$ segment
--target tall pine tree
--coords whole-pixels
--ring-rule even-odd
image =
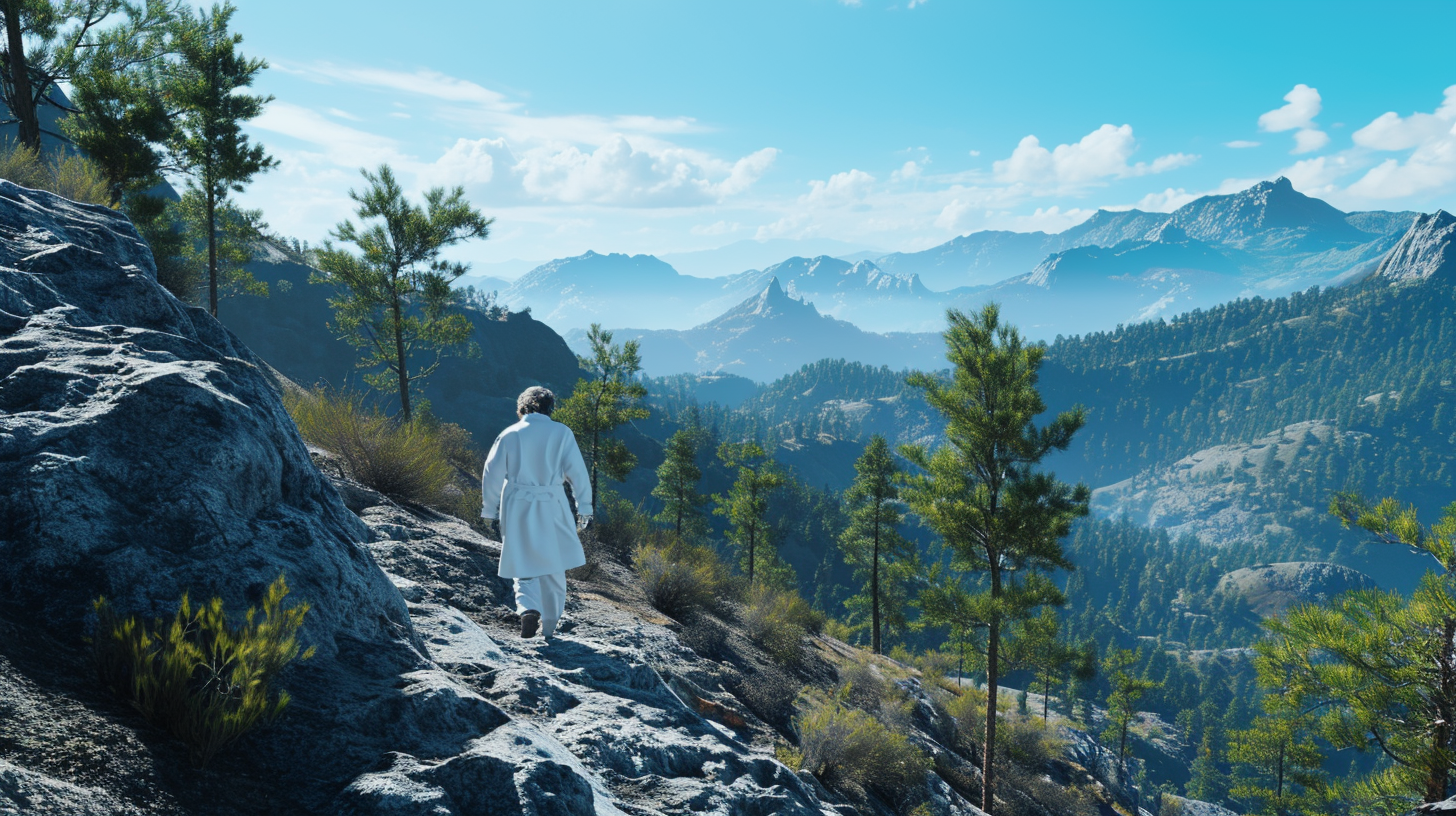
[[[987,702],[982,810],[994,811],[994,764],[1000,639],[1005,622],[1029,616],[1039,605],[1062,603],[1062,595],[1044,572],[1071,568],[1060,543],[1074,519],[1087,514],[1090,491],[1084,484],[1072,487],[1035,468],[1050,451],[1065,449],[1086,418],[1080,408],[1060,414],[1044,428],[1036,428],[1033,419],[1047,409],[1037,388],[1037,375],[1045,354],[1044,345],[1026,343],[1015,328],[1001,323],[998,306],[990,304],[974,317],[950,309],[944,336],[952,369],[950,382],[917,371],[906,382],[923,390],[926,400],[947,419],[946,444],[932,452],[921,446],[904,446],[901,452],[921,471],[910,477],[903,492],[911,509],[952,548],[951,568],[962,573],[985,573],[985,589],[976,595],[969,614],[986,628]]]
[[[651,494],[663,502],[663,509],[655,518],[660,523],[670,525],[678,541],[694,539],[702,535],[705,529],[702,507],[707,498],[697,489],[702,477],[702,469],[695,463],[705,435],[694,412],[690,417],[688,426],[676,431],[669,439],[664,451],[664,462],[657,468],[658,483]]]
[[[899,488],[896,482],[899,472],[885,437],[875,434],[855,464],[857,475],[845,496],[850,522],[839,540],[846,562],[855,567],[856,578],[862,582],[862,591],[845,603],[852,605],[867,605],[869,610],[872,653],[881,655],[883,633],[886,623],[902,628],[906,625],[904,585],[913,574],[917,552],[914,545],[901,535],[898,528],[904,517],[899,507]]]
[[[727,495],[714,495],[715,514],[726,517],[730,523],[729,538],[740,553],[740,562],[751,586],[767,565],[777,565],[771,537],[772,530],[767,520],[768,500],[772,491],[784,485],[787,479],[756,442],[733,443],[723,442],[718,449],[718,458],[731,470],[737,470],[736,478]]]
[[[638,460],[622,440],[611,435],[622,424],[649,416],[649,412],[642,404],[648,390],[637,378],[641,363],[636,340],[614,345],[612,333],[601,328],[600,324],[591,324],[588,334],[592,355],[578,357],[581,367],[590,373],[590,379],[579,379],[570,397],[561,402],[556,409],[556,418],[573,429],[590,473],[594,514],[600,493],[598,483],[601,474],[617,481],[624,481]]]
[[[229,3],[202,12],[181,11],[185,21],[176,41],[179,59],[167,88],[179,110],[171,140],[171,150],[202,196],[208,257],[208,309],[213,316],[217,315],[219,279],[217,214],[233,192],[241,192],[252,177],[277,165],[260,144],[252,144],[242,130],[242,123],[257,117],[272,97],[242,93],[268,64],[263,60],[246,58],[236,51],[243,38],[227,29],[235,8]]]
[[[426,191],[424,205],[409,202],[387,163],[375,173],[361,171],[369,186],[364,192],[350,191],[363,226],[345,220],[334,229],[333,238],[359,247],[359,255],[329,243],[314,255],[320,280],[334,284],[338,294],[329,301],[335,313],[335,331],[362,352],[360,367],[380,369],[366,375],[366,382],[380,391],[398,393],[403,422],[413,422],[412,388],[438,368],[444,355],[468,342],[472,328],[468,319],[456,309],[450,283],[469,267],[439,259],[442,249],[470,238],[486,238],[492,221],[469,205],[460,186],[448,192],[439,187]],[[434,353],[427,363],[420,364],[417,355]]]

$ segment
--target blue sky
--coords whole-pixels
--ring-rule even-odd
[[[413,193],[434,185],[464,185],[472,202],[497,220],[491,239],[455,252],[465,260],[545,259],[595,251],[668,253],[712,248],[748,238],[831,239],[884,250],[918,250],[980,228],[1064,230],[1099,207],[1167,210],[1204,193],[1231,191],[1284,173],[1299,189],[1347,209],[1456,209],[1456,62],[1449,57],[1456,2],[1336,2],[973,2],[969,0],[664,2],[419,0],[403,15],[399,3],[244,0],[233,21],[246,53],[271,61],[256,87],[277,98],[249,129],[282,163],[242,196],[280,232],[316,242],[352,210],[347,191],[360,183],[357,168],[391,162]]]

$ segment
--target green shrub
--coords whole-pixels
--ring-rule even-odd
[[[926,774],[931,770],[931,760],[902,734],[893,731],[865,712],[843,706],[838,701],[820,699],[812,702],[794,721],[804,766],[828,786],[847,792],[876,792],[889,802],[902,802],[924,787]]]
[[[762,584],[751,588],[743,616],[743,623],[750,640],[765,650],[774,661],[784,666],[797,666],[803,659],[803,639],[810,631],[811,625],[822,626],[823,617],[794,592],[776,589]]]
[[[109,206],[113,204],[110,187],[104,175],[95,163],[81,155],[60,153],[52,157],[44,157],[37,151],[14,142],[0,143],[0,177],[24,187],[52,192],[77,202]]]
[[[428,422],[404,424],[364,404],[364,397],[357,393],[317,389],[302,393],[285,394],[284,403],[304,439],[340,456],[350,476],[366,486],[398,500],[440,507],[449,505],[449,489],[454,480],[454,471],[448,460],[435,426]]]
[[[698,610],[714,606],[726,583],[727,568],[711,548],[674,540],[666,534],[655,534],[638,541],[633,556],[634,570],[642,582],[649,602],[657,609],[674,618],[686,619]]]
[[[250,607],[241,626],[229,624],[220,598],[194,608],[185,593],[171,623],[158,618],[150,628],[136,617],[121,618],[103,597],[94,603],[98,621],[93,646],[102,682],[133,705],[146,720],[187,744],[199,765],[205,766],[215,754],[261,723],[273,721],[287,706],[291,698],[285,690],[272,695],[272,684],[280,672],[295,659],[306,660],[314,654],[313,647],[301,651],[297,636],[310,606],[303,602],[285,610],[281,605],[289,590],[282,574],[268,589],[260,611]]]

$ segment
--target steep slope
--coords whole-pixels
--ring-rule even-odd
[[[1325,202],[1297,192],[1287,178],[1281,176],[1273,181],[1260,182],[1245,190],[1233,194],[1206,196],[1184,205],[1172,213],[1170,222],[1186,231],[1192,238],[1226,244],[1242,249],[1318,251],[1340,244],[1363,243],[1370,240],[1370,235],[1352,226],[1344,213]]]
[[[0,597],[0,781],[0,811],[46,816],[81,813],[252,814],[664,814],[690,806],[704,813],[834,814],[815,787],[751,744],[763,727],[738,718],[741,733],[703,718],[674,688],[695,690],[695,704],[728,698],[713,663],[691,656],[668,629],[601,606],[589,610],[600,626],[546,645],[505,641],[510,624],[508,589],[495,577],[497,548],[451,518],[415,516],[355,485],[325,481],[286,415],[259,359],[213,318],[174,299],[159,286],[147,247],[120,215],[0,182]],[[297,598],[310,603],[302,638],[318,652],[284,675],[294,700],[281,719],[198,771],[183,750],[99,690],[82,641],[91,600],[103,594],[124,613],[169,615],[183,590],[241,611],[282,571]]]
[[[1395,283],[1410,283],[1424,281],[1436,275],[1449,276],[1456,273],[1456,235],[1456,217],[1439,210],[1435,214],[1417,216],[1407,231],[1377,269],[1377,276]]]
[[[790,296],[812,302],[821,313],[850,322],[869,331],[923,331],[937,329],[943,322],[947,298],[926,288],[917,275],[904,276],[888,273],[870,261],[850,262],[825,256],[812,258],[795,257],[764,269],[760,278],[777,279]]]
[[[425,380],[422,394],[438,417],[468,429],[484,444],[515,419],[515,397],[529,385],[544,385],[565,395],[574,385],[579,373],[575,356],[553,329],[523,313],[511,313],[498,320],[472,310],[465,311],[473,326],[471,340],[481,352],[477,357],[448,357],[434,374]],[[242,296],[221,301],[219,319],[258,355],[293,381],[306,386],[323,383],[338,387],[363,388],[356,351],[328,328],[335,318],[327,300],[334,295],[330,286],[309,283],[310,268],[276,248],[249,268],[256,278],[270,284],[271,295],[266,298]]]
[[[1128,240],[1110,248],[1083,246],[1052,254],[1027,275],[1007,281],[963,300],[959,305],[971,310],[987,300],[1001,303],[1007,318],[1035,337],[1045,337],[1047,333],[1076,334],[1097,330],[1110,322],[1133,323],[1211,306],[1236,297],[1243,289],[1237,253],[1188,237],[1181,229],[1166,224],[1156,230],[1151,240]]]
[[[863,331],[851,324],[819,313],[812,304],[790,297],[775,278],[761,292],[708,322],[686,331],[615,330],[615,341],[636,340],[640,344],[644,370],[649,376],[719,372],[733,374],[761,382],[771,380],[814,360],[835,356],[876,365],[908,366],[932,365],[942,352],[939,335],[905,334],[875,334]],[[567,342],[581,354],[585,349],[585,333],[576,331],[567,334]]]

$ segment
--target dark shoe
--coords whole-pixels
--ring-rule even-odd
[[[526,639],[534,637],[537,633],[541,617],[539,612],[535,610],[529,610],[521,615],[521,638]]]

